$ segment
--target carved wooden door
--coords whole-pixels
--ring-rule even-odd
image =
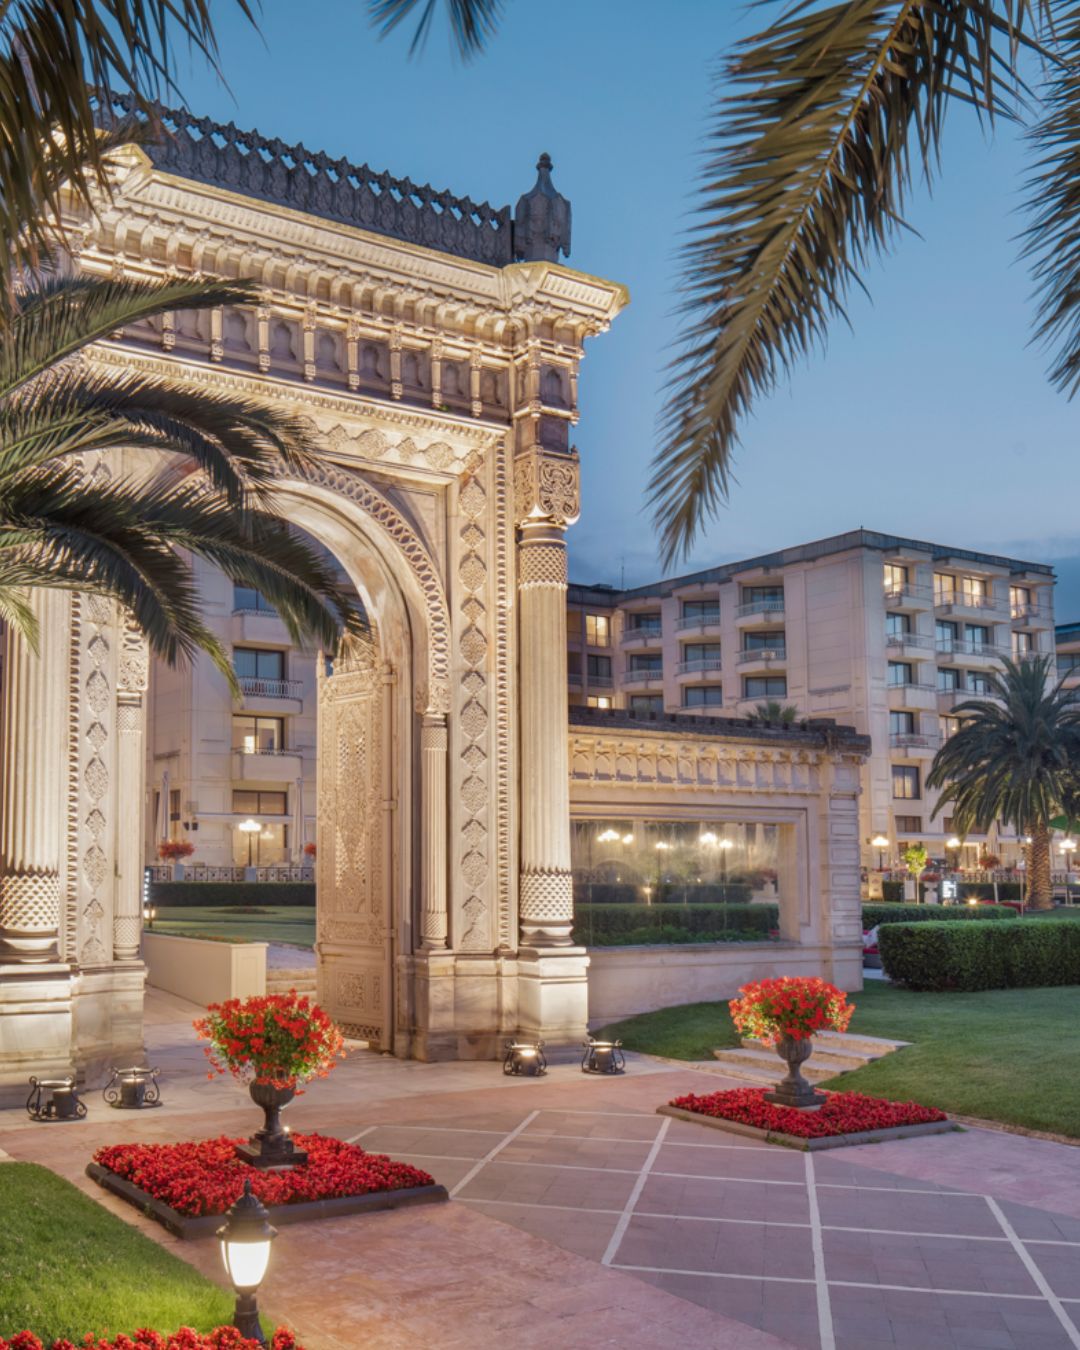
[[[392,1050],[392,968],[390,903],[391,896],[389,816],[384,804],[393,794],[389,780],[390,709],[374,647],[364,643],[335,664],[334,674],[320,674],[318,709],[318,831],[316,863],[319,997],[322,1004],[350,1036],[368,1041],[372,1049]]]

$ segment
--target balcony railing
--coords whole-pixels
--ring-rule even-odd
[[[300,681],[278,680],[240,676],[238,682],[241,692],[247,695],[258,697],[289,699],[302,699],[303,685]]]
[[[589,687],[602,688],[609,688],[613,687],[613,677],[609,675],[598,675],[589,673],[586,677],[586,682]]]
[[[905,648],[934,649],[935,641],[931,636],[908,632],[900,633],[890,633],[886,635],[886,647],[894,649]]]
[[[699,673],[704,674],[720,674],[722,666],[720,657],[702,658],[680,662],[677,667],[677,674]]]
[[[233,746],[234,753],[250,756],[298,756],[301,752],[297,749],[277,747],[269,748],[241,746]]]
[[[582,676],[580,672],[568,671],[567,676],[568,685],[581,687],[582,683]]]
[[[899,586],[886,584],[884,591],[884,598],[887,605],[900,605],[907,601],[926,602],[933,600],[934,594],[932,588],[910,584],[904,584]]]
[[[1010,615],[1013,620],[1022,620],[1032,618],[1050,620],[1053,615],[1052,607],[1031,601],[1032,602],[1018,602],[1010,604]]]
[[[676,630],[682,630],[710,626],[717,626],[721,623],[719,610],[699,615],[684,615],[679,617],[676,623]]]
[[[887,690],[892,691],[909,691],[913,690],[923,692],[934,693],[937,689],[936,685],[928,683],[913,680],[909,681],[891,681],[887,683]]]
[[[787,655],[785,647],[764,647],[746,649],[739,652],[736,659],[738,666],[754,662],[763,662],[768,663],[785,661]]]
[[[651,625],[631,626],[624,628],[620,640],[624,643],[636,641],[659,643],[662,637],[662,625]]]
[[[961,590],[954,591],[934,591],[935,606],[941,608],[959,607],[987,611],[1004,611],[1007,603],[996,596]]]
[[[940,738],[933,735],[917,733],[890,733],[889,740],[890,747],[896,749],[931,749],[936,747]]]
[[[663,667],[660,665],[655,667],[629,667],[624,673],[624,682],[628,684],[663,680]]]
[[[953,639],[938,639],[935,644],[937,653],[943,655],[986,656],[997,658],[1010,656],[1011,652],[1009,648],[999,646],[995,644],[959,638]]]
[[[739,605],[736,610],[736,616],[740,618],[759,614],[763,615],[778,616],[784,614],[784,599],[775,600],[756,600]]]
[[[198,863],[183,863],[182,868],[184,882],[207,883],[235,883],[245,881],[248,869],[242,866],[221,866]],[[314,882],[314,866],[308,865],[272,864],[253,867],[256,882]],[[146,869],[152,882],[170,882],[173,878],[175,865],[168,863],[150,864]]]

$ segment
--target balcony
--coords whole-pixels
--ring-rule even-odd
[[[737,653],[736,664],[740,666],[767,666],[786,661],[787,655],[785,647],[764,647],[741,650]]]
[[[886,647],[891,650],[915,649],[920,650],[933,650],[935,646],[935,639],[929,636],[912,632],[902,632],[886,634]]]
[[[719,678],[721,674],[721,658],[702,658],[680,662],[675,669],[678,676],[696,675],[706,679]]]
[[[568,672],[567,677],[568,685],[572,687],[580,687],[582,684],[582,676],[579,670],[578,672]]]
[[[291,639],[284,623],[276,611],[263,609],[247,609],[240,608],[232,610],[232,640],[239,643],[250,642],[283,645],[290,643]]]
[[[294,750],[249,750],[241,748],[233,750],[233,776],[235,780],[247,782],[292,782],[303,775],[303,763],[301,754]]]
[[[940,738],[933,735],[918,733],[890,733],[889,744],[891,749],[902,751],[906,753],[932,752],[936,750]]]
[[[884,592],[885,603],[888,608],[902,610],[924,610],[929,608],[934,598],[933,588],[909,584],[898,586],[886,586]]]
[[[1053,624],[1053,607],[1032,601],[1010,604],[1010,616],[1013,621],[1020,621],[1033,623],[1039,626],[1047,626]]]
[[[586,684],[589,688],[612,689],[614,682],[612,676],[588,674],[586,677]]]
[[[625,627],[621,635],[621,645],[637,644],[645,646],[652,645],[660,645],[662,640],[662,625],[657,625]]]
[[[247,706],[249,700],[301,701],[303,697],[303,685],[301,681],[280,680],[252,677],[240,676],[237,681]]]
[[[912,681],[903,683],[887,685],[888,705],[891,710],[915,709],[922,710],[932,710],[936,708],[936,685]]]
[[[1006,613],[1008,608],[1007,602],[993,595],[984,595],[969,591],[957,590],[955,591],[935,591],[934,596],[935,607],[945,613],[967,612],[982,613]]]
[[[936,641],[935,648],[938,655],[947,658],[958,656],[969,657],[983,657],[993,660],[999,660],[1012,655],[1009,648],[967,639],[955,638],[957,639],[944,639]]]
[[[637,690],[644,689],[663,689],[663,669],[660,667],[652,669],[645,668],[639,669],[628,669],[623,675],[623,683],[625,687]]]
[[[704,631],[719,628],[721,623],[719,610],[696,616],[681,616],[676,623],[676,629],[681,632],[696,630]]]
[[[751,618],[755,618],[768,622],[782,621],[784,616],[784,599],[776,600],[757,600],[739,605],[736,610],[736,620]]]

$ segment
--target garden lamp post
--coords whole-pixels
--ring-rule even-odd
[[[721,838],[717,845],[720,851],[721,857],[721,874],[722,894],[725,902],[727,898],[728,866],[728,852],[734,845],[732,840],[727,838]]]
[[[951,865],[951,870],[956,871],[959,866],[959,851],[962,846],[962,841],[954,835],[946,841],[946,849],[954,851],[954,859]],[[949,865],[948,855],[946,858],[947,867]]]
[[[253,866],[253,848],[255,835],[261,832],[261,823],[252,819],[248,819],[238,824],[237,829],[247,837],[248,850],[247,867]]]
[[[1076,841],[1071,838],[1066,838],[1060,845],[1061,850],[1064,854],[1065,868],[1065,905],[1071,904],[1070,876],[1072,871],[1073,855],[1077,846]]]
[[[245,1181],[243,1194],[227,1212],[226,1222],[217,1232],[226,1271],[237,1297],[233,1323],[241,1335],[253,1339],[262,1345],[266,1344],[259,1319],[256,1296],[267,1270],[271,1245],[278,1231],[268,1223],[268,1212],[251,1190],[251,1183],[249,1178]]]
[[[889,846],[889,839],[880,833],[871,840],[871,846],[878,850],[878,871],[881,872],[885,869],[883,859],[885,849]]]

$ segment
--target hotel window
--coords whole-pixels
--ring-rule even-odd
[[[986,598],[988,594],[988,585],[985,579],[971,577],[963,578],[962,588],[965,599],[981,600]]]
[[[262,753],[273,753],[284,748],[284,719],[271,717],[262,717],[237,715],[232,718],[233,736],[233,749],[249,754]]]
[[[903,613],[887,612],[885,618],[885,629],[887,636],[899,636],[911,632],[911,617]]]
[[[586,699],[586,706],[591,708],[608,709],[612,708],[612,700],[610,696],[603,696],[589,695]]]
[[[907,711],[891,711],[889,715],[889,728],[891,736],[906,735],[913,735],[915,731],[915,716],[913,712]]]
[[[1011,586],[1009,590],[1010,606],[1013,617],[1024,617],[1027,608],[1031,603],[1031,591],[1029,587]]]
[[[939,691],[957,691],[961,689],[960,672],[954,668],[945,667],[937,669],[937,687]]]
[[[682,646],[682,659],[685,664],[702,668],[708,668],[719,669],[721,664],[721,645],[717,643],[687,643]]]
[[[935,623],[935,642],[939,651],[951,651],[959,635],[959,628],[958,623],[938,620]]]
[[[683,689],[683,706],[688,707],[722,706],[722,689],[718,686],[708,686],[700,687],[690,686]]]
[[[884,588],[887,593],[901,593],[908,583],[908,569],[904,565],[885,563],[884,568]]]
[[[259,591],[253,588],[238,585],[234,585],[234,612],[260,612],[272,615],[276,614],[276,610]]]
[[[663,695],[630,695],[628,702],[628,706],[631,711],[638,713],[663,713],[664,709]]]
[[[935,600],[937,604],[949,603],[954,599],[957,588],[957,579],[950,574],[935,573],[933,579]]]
[[[236,675],[240,678],[250,678],[279,681],[285,679],[285,652],[278,650],[239,648],[233,649],[233,664]]]
[[[977,672],[970,671],[966,673],[966,687],[969,692],[984,695],[989,693],[991,688],[989,677],[987,675]]]
[[[895,826],[898,836],[905,835],[920,835],[922,831],[922,816],[895,815]]]
[[[991,641],[990,627],[983,625],[970,625],[966,625],[965,634],[966,640],[977,649],[991,646]]]
[[[582,678],[580,653],[574,652],[568,652],[567,659],[567,674],[569,683],[580,685]]]
[[[785,632],[754,633],[750,632],[744,634],[744,651],[759,650],[783,650],[785,646]]]
[[[713,600],[687,601],[682,602],[682,619],[688,621],[695,621],[703,623],[719,623],[720,612],[720,603],[718,598]]]
[[[607,615],[586,614],[585,623],[586,641],[588,645],[605,647],[610,645],[610,619]]]
[[[1032,654],[1034,649],[1033,634],[1025,631],[1012,632],[1012,653],[1015,659]]]
[[[574,607],[568,607],[567,614],[567,630],[568,638],[575,639],[580,639],[582,632],[582,625],[583,615],[581,610]]]
[[[589,683],[611,683],[612,677],[612,662],[610,657],[588,654],[587,659],[587,674]]]
[[[744,682],[744,697],[751,698],[785,697],[787,693],[787,681],[785,676],[769,676],[767,677],[745,677]]]
[[[242,814],[250,816],[271,815],[284,816],[287,812],[287,794],[283,791],[259,791],[234,789],[232,795],[232,810],[234,814]]]
[[[961,723],[958,717],[946,715],[939,717],[939,730],[942,741],[943,742],[949,739],[959,731]]]
[[[660,634],[662,626],[661,612],[652,612],[628,613],[627,618],[627,627],[628,631],[639,633]]]
[[[920,781],[920,771],[917,766],[907,765],[892,765],[892,795],[894,799],[915,800],[921,798]]]
[[[762,585],[758,586],[743,586],[742,591],[742,604],[760,604],[777,608],[783,608],[784,596],[784,589],[782,585]]]
[[[663,668],[663,659],[661,654],[632,654],[629,659],[629,674],[662,674]]]
[[[908,685],[913,683],[913,667],[911,663],[889,661],[887,669],[887,684],[893,687]]]

